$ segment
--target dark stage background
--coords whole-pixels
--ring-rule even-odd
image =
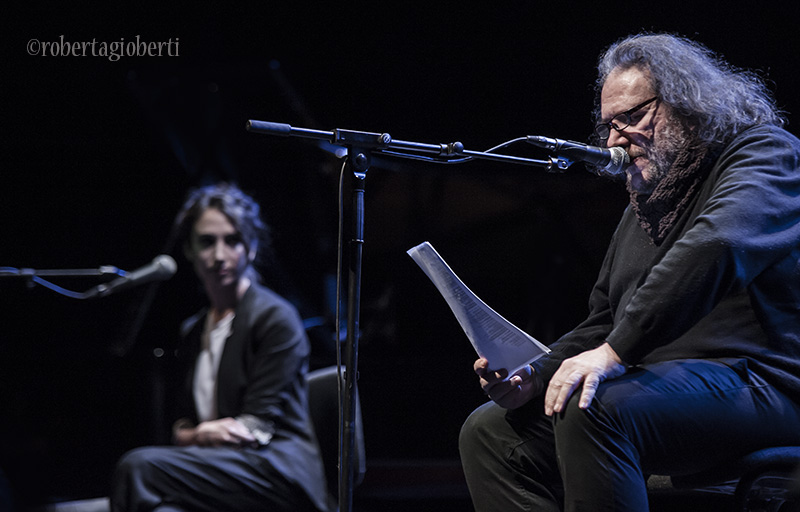
[[[584,141],[590,132],[595,58],[612,40],[643,29],[676,32],[702,41],[737,66],[754,69],[770,80],[781,108],[797,112],[800,68],[796,3],[666,2],[638,5],[528,1],[477,8],[462,4],[364,3],[361,8],[302,2],[230,4],[202,2],[145,9],[32,5],[22,10],[3,6],[2,149],[0,156],[0,266],[41,269],[95,268],[108,264],[132,271],[163,252],[175,256],[180,268],[173,280],[93,301],[77,301],[16,278],[0,279],[0,464],[18,498],[26,502],[105,495],[113,464],[126,449],[165,440],[161,407],[179,322],[203,304],[193,276],[170,238],[170,225],[188,187],[217,179],[234,180],[260,200],[274,236],[274,256],[266,275],[268,283],[296,303],[305,318],[325,321],[312,331],[317,366],[331,363],[331,284],[336,266],[337,182],[340,159],[309,141],[256,135],[244,131],[247,118],[325,130],[337,128],[390,133],[395,139],[431,143],[463,142],[468,149],[482,150],[517,137],[536,134]],[[368,463],[402,460],[456,461],[458,432],[464,417],[484,400],[470,368],[475,354],[446,304],[404,251],[428,239],[469,286],[504,316],[547,344],[584,317],[586,298],[627,195],[621,187],[592,176],[578,163],[562,175],[535,168],[483,162],[446,166],[383,158],[374,164],[367,176],[360,373]],[[176,57],[45,57],[28,55],[29,40],[58,41],[63,34],[66,41],[176,41],[180,46]],[[99,283],[96,278],[53,280],[81,292]],[[548,155],[525,146],[512,149],[519,155],[542,159]]]

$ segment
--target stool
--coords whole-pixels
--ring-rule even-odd
[[[781,446],[758,450],[730,463],[693,474],[685,475],[676,475],[669,478],[671,489],[685,491],[705,488],[730,486],[733,490],[736,511],[800,511],[800,446]],[[654,476],[648,480],[648,488],[664,492],[664,477]]]

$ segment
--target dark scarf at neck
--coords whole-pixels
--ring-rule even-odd
[[[631,190],[631,203],[641,226],[657,246],[661,244],[669,232],[693,198],[710,171],[714,153],[708,144],[689,141],[679,151],[674,162],[666,175],[657,185],[651,194],[642,194]]]

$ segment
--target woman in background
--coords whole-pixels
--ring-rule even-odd
[[[192,190],[176,221],[184,239],[184,254],[192,264],[210,302],[209,307],[187,320],[182,327],[183,342],[178,352],[179,365],[186,375],[184,391],[177,400],[179,409],[173,428],[174,446],[138,448],[127,453],[118,464],[111,497],[112,511],[216,511],[279,510],[284,511],[327,510],[330,503],[318,448],[308,413],[306,380],[310,346],[296,308],[260,283],[253,264],[266,228],[260,219],[258,204],[235,186],[224,184]]]

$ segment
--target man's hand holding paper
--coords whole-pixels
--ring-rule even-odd
[[[484,392],[497,404],[507,409],[515,409],[523,405],[536,396],[542,393],[544,387],[540,378],[535,374],[530,366],[522,368],[509,378],[507,370],[503,369],[496,370],[490,369],[488,359],[480,358],[474,362],[474,369],[480,380],[480,384]]]

